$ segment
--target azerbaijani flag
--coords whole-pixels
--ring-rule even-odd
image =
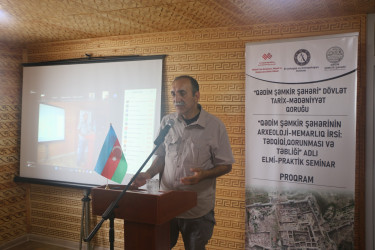
[[[106,178],[118,183],[121,183],[124,177],[127,170],[127,163],[123,153],[119,142],[116,134],[111,124],[107,135],[103,145],[97,162],[95,167],[95,171]]]

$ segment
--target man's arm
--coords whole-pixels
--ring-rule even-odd
[[[232,170],[232,165],[218,165],[213,168],[207,170],[203,170],[199,168],[192,168],[191,171],[195,173],[193,174],[195,175],[182,178],[181,179],[182,184],[191,185],[196,184],[205,179],[214,178],[224,175],[228,173]]]
[[[150,167],[150,168],[145,172],[151,176],[151,178],[155,176],[157,174],[161,173],[163,171],[165,163],[165,157],[163,156],[156,156],[156,157]]]
[[[165,158],[164,157],[156,156],[156,157],[150,167],[146,172],[141,172],[136,178],[133,183],[134,186],[139,187],[145,185],[147,179],[151,179],[153,177],[157,174],[163,171],[165,162]]]

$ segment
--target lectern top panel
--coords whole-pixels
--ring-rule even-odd
[[[115,218],[121,218],[128,221],[152,224],[161,224],[194,207],[197,203],[197,195],[195,192],[187,191],[161,191],[156,194],[149,194],[146,190],[134,188],[131,187],[123,196],[118,203],[117,207],[114,211]],[[111,204],[113,202],[121,195],[126,186],[122,185],[110,185],[110,189],[105,189],[105,185],[92,189],[92,209],[94,215],[102,215]]]

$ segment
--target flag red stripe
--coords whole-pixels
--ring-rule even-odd
[[[117,139],[112,149],[110,156],[109,156],[102,172],[101,175],[109,179],[112,179],[113,174],[114,174],[119,163],[121,159],[121,148],[118,140]]]

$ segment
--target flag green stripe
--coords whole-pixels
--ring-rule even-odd
[[[127,169],[127,163],[125,158],[123,154],[122,153],[121,159],[111,179],[113,181],[119,183],[121,183],[126,173]]]

